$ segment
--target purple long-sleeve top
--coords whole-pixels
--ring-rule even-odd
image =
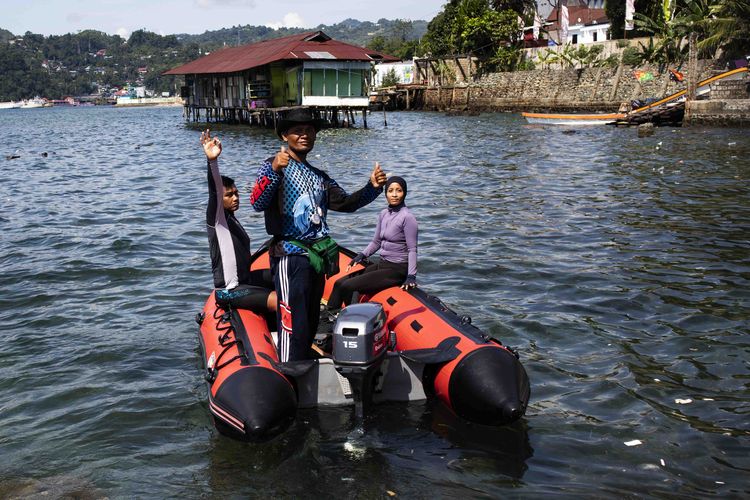
[[[381,259],[394,263],[403,263],[408,262],[408,274],[416,277],[417,267],[417,255],[418,227],[416,219],[405,205],[394,208],[388,207],[380,212],[375,232],[373,239],[362,253],[367,257],[380,250]]]

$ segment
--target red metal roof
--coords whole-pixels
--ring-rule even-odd
[[[272,62],[286,60],[325,60],[366,61],[396,61],[400,59],[379,52],[334,40],[321,31],[313,31],[259,42],[242,46],[225,48],[181,66],[165,71],[165,75],[201,74],[216,73],[233,73],[268,64]]]
[[[569,17],[569,24],[570,26],[578,24],[588,25],[595,24],[603,24],[609,22],[604,9],[590,8],[583,6],[568,6]],[[557,29],[558,23],[558,9],[553,9],[547,19],[547,21],[553,23],[552,29]]]

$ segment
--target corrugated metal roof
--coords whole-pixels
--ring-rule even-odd
[[[165,72],[164,75],[175,75],[221,73],[233,73],[268,64],[272,62],[286,60],[315,60],[332,59],[348,61],[369,61],[374,60],[397,61],[397,58],[371,50],[331,39],[330,37],[321,31],[313,31],[236,47],[225,48]]]
[[[587,25],[595,23],[600,24],[609,22],[604,9],[594,8],[590,8],[583,6],[568,6],[569,16],[569,24],[571,25],[582,24]],[[558,9],[554,9],[547,18],[547,21],[554,23],[554,29],[557,29],[558,23]]]

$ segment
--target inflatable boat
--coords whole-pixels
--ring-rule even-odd
[[[507,425],[519,419],[525,412],[530,395],[529,379],[515,352],[472,325],[470,317],[458,315],[441,301],[420,288],[408,290],[393,286],[372,296],[363,296],[343,309],[332,323],[322,319],[312,350],[316,355],[310,360],[280,363],[274,342],[275,316],[259,314],[248,310],[224,310],[217,303],[213,292],[196,318],[200,326],[200,340],[208,389],[208,406],[219,433],[244,441],[265,441],[283,432],[294,420],[297,409],[328,405],[353,405],[360,414],[372,411],[377,403],[385,401],[413,401],[435,396],[458,416],[470,422],[493,426]],[[337,279],[362,270],[365,263],[343,272],[355,253],[341,247],[339,255],[341,273],[327,279],[323,299],[327,300]],[[271,264],[265,246],[252,257],[252,270],[265,269]]]

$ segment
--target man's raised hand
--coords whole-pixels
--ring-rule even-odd
[[[210,134],[210,130],[206,129],[201,135],[200,140],[207,158],[209,161],[216,160],[220,155],[222,150],[222,146],[220,140],[216,137],[212,138]]]
[[[285,146],[281,146],[280,151],[276,155],[273,161],[272,167],[275,172],[279,172],[284,168],[288,166],[290,156]]]
[[[383,187],[387,179],[386,175],[380,167],[379,162],[376,162],[370,178],[370,181],[374,188],[378,188]]]

